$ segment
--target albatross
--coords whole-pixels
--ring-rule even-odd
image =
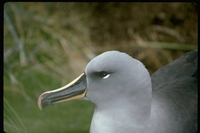
[[[180,57],[169,64],[159,69],[151,76],[145,66],[140,61],[133,58],[129,55],[125,53],[112,50],[114,51],[108,51],[101,54],[92,59],[87,65],[83,73],[70,83],[58,89],[44,92],[38,97],[38,105],[40,109],[53,104],[76,99],[83,99],[88,100],[95,104],[95,108],[90,127],[90,133],[197,133],[197,101],[198,65],[197,61],[198,59],[198,50],[191,51]]]

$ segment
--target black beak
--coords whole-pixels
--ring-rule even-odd
[[[81,74],[81,75],[68,84],[58,89],[50,91],[45,92],[40,95],[38,99],[38,107],[42,110],[45,106],[49,106],[53,104],[55,104],[61,102],[77,99],[84,98],[86,94],[87,90],[87,86],[86,77],[84,73]]]

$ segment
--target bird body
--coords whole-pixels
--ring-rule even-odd
[[[91,60],[86,67],[84,73],[72,83],[60,89],[43,93],[38,100],[38,104],[40,108],[56,103],[60,101],[64,101],[70,98],[78,95],[78,98],[83,97],[96,105],[90,128],[90,133],[167,133],[196,133],[197,129],[197,68],[197,50],[190,52],[155,72],[151,77],[144,65],[139,61],[124,53],[116,51],[111,51],[105,52]]]

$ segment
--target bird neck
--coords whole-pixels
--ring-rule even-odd
[[[150,116],[151,111],[151,107],[152,97],[151,93],[147,91],[148,92],[142,92],[139,94],[140,92],[138,92],[136,96],[123,96],[123,98],[119,97],[115,99],[115,102],[111,101],[107,101],[106,103],[97,105],[95,110],[97,111],[95,112],[106,114],[110,114],[110,117],[113,117],[115,121],[117,118],[119,121],[122,120],[131,119],[131,121],[142,122],[146,121]],[[111,112],[113,113],[108,113]]]
[[[110,105],[109,102],[107,104],[96,106],[92,121],[91,128],[91,133],[97,133],[97,132],[101,133],[108,132],[112,133],[117,132],[124,132],[120,130],[125,129],[132,131],[135,129],[139,129],[137,130],[143,129],[143,127],[147,125],[150,119],[151,114],[151,108],[150,104],[146,105],[148,104],[141,103],[144,101],[136,103],[138,102],[137,101],[136,99],[131,99],[121,100],[119,97],[118,101],[115,102],[119,104],[114,104]],[[146,99],[148,103],[149,103],[152,101],[147,99]],[[140,106],[136,105],[139,104],[140,104]],[[123,124],[123,128],[122,126]]]

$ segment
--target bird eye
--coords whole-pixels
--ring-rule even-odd
[[[104,73],[103,77],[101,78],[105,79],[109,77],[111,75],[107,73]]]
[[[105,79],[109,77],[110,75],[110,73],[102,71],[103,72],[100,72],[96,73],[98,77],[101,77],[99,78]]]

